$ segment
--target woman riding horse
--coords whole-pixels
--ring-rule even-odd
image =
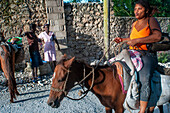
[[[140,113],[144,113],[147,106],[151,91],[151,78],[153,75],[153,73],[156,68],[158,63],[157,56],[156,52],[150,52],[147,47],[147,44],[157,42],[161,40],[161,29],[159,24],[156,18],[152,17],[154,9],[150,7],[149,3],[147,1],[143,0],[139,0],[138,2],[137,0],[134,10],[135,16],[137,19],[137,21],[132,24],[132,28],[131,32],[130,37],[126,38],[122,38],[118,37],[114,40],[118,43],[123,41],[127,41],[127,43],[130,47],[128,48],[136,50],[143,54],[141,57],[143,61],[143,68],[138,72],[139,74],[139,80],[141,84],[140,91]],[[155,103],[153,103],[153,107],[149,109],[154,109]]]

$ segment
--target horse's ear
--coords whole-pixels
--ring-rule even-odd
[[[74,60],[76,58],[75,57],[71,58],[71,59],[64,62],[64,66],[67,68],[69,68]]]
[[[66,59],[67,57],[67,55],[65,53],[62,57],[62,59]]]
[[[62,60],[63,60],[67,58],[67,55],[65,54],[59,59]]]

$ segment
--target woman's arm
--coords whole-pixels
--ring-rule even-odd
[[[127,38],[116,37],[114,40],[117,44],[118,43],[125,41],[129,41],[131,39],[129,37]],[[131,29],[131,31],[129,32],[131,32],[134,25],[134,24],[133,22]]]
[[[54,33],[53,35],[53,39],[57,45],[58,46],[58,50],[60,50],[60,47],[57,39]]]
[[[56,38],[55,41],[58,47],[58,50],[60,50],[60,47],[58,42]]]

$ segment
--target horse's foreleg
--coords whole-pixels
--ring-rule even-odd
[[[108,107],[105,107],[106,113],[112,113],[112,109]]]
[[[124,112],[124,108],[117,108],[119,109],[114,109],[115,111],[115,113],[123,113]]]

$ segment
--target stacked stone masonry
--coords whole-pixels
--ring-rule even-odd
[[[99,59],[103,56],[104,46],[103,39],[104,41],[103,22],[103,4],[101,3],[65,3],[64,6],[65,18],[67,37],[67,42],[69,53],[71,56],[75,56],[80,59],[82,59],[89,63],[95,59]],[[19,29],[24,27],[33,22],[37,24],[37,35],[43,30],[43,26],[47,21],[47,17],[45,0],[24,0],[26,1],[19,5],[15,5],[17,4],[11,2],[10,7],[9,14],[5,14],[4,11],[5,7],[1,2],[0,9],[2,14],[1,15],[0,20],[1,30],[4,31],[5,37],[8,38],[16,36],[19,34]],[[118,36],[123,37],[127,37],[129,34],[131,28],[131,24],[135,21],[135,18],[131,17],[116,17],[114,16],[114,12],[112,9],[113,4],[111,4],[110,17],[110,41],[111,41],[116,37]],[[170,22],[170,17],[159,17],[157,18],[161,26],[163,32],[168,32],[168,26]],[[23,43],[25,48],[25,52],[26,56],[29,56],[28,51],[28,45],[26,39],[27,38],[23,38]],[[111,58],[113,55],[113,50],[114,46],[112,46],[109,52]],[[29,57],[26,57],[25,61],[29,61]],[[63,30],[63,28],[61,28],[57,30]],[[59,15],[56,19],[61,17]],[[43,51],[42,49],[41,53],[41,55]]]

